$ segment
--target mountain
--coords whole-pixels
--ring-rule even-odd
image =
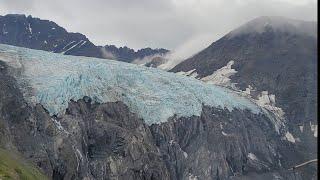
[[[139,61],[145,58],[148,58],[152,56],[161,57],[168,53],[170,51],[162,48],[158,49],[145,48],[141,49],[140,49],[136,51],[125,46],[123,47],[117,48],[116,46],[112,45],[107,45],[103,47],[106,51],[106,52],[110,53],[110,58],[114,58],[118,60],[126,62],[130,62],[135,61],[133,60]],[[105,56],[108,57],[108,54]]]
[[[290,19],[279,17],[261,17],[255,19],[232,31],[197,54],[187,59],[173,68],[171,71],[193,76],[213,84],[217,84],[237,90],[247,95],[272,109],[277,108],[277,110],[287,123],[296,141],[295,145],[301,148],[301,152],[305,152],[305,158],[309,159],[317,157],[317,91],[317,60],[318,56],[317,45],[317,23]]]
[[[309,167],[304,171],[292,171],[288,169],[304,160],[302,154],[295,145],[294,139],[286,124],[273,113],[234,91],[223,87],[208,84],[196,79],[158,69],[110,60],[84,57],[68,56],[60,54],[0,44],[0,147],[9,151],[16,150],[27,160],[33,163],[51,179],[170,179],[174,180],[197,179],[288,179],[316,178],[308,171],[314,171],[315,167]]]
[[[85,35],[78,33],[74,33],[68,32],[63,28],[51,21],[43,20],[29,16],[14,14],[9,14],[4,16],[0,16],[0,43],[18,46],[47,51],[69,55],[114,59],[121,61],[130,62],[136,59],[141,59],[145,57],[157,55],[161,56],[170,51],[163,49],[156,49],[146,48],[136,51],[127,47],[122,47],[118,48],[113,45],[108,45],[103,47],[94,45]]]

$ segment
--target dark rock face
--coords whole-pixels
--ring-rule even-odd
[[[85,35],[78,33],[72,33],[68,32],[63,28],[51,21],[43,20],[29,16],[11,14],[4,16],[0,16],[0,43],[29,48],[48,51],[58,53],[63,53],[69,55],[84,56],[102,58],[109,58],[121,61],[130,62],[136,59],[141,59],[148,56],[157,55],[163,55],[169,51],[165,49],[156,49],[146,48],[135,51],[132,49],[125,47],[118,48],[112,45],[103,47],[94,45]],[[111,56],[107,56],[108,52]]]
[[[0,16],[0,29],[2,30],[0,34],[0,43],[7,44],[35,49],[50,51],[58,53],[63,53],[73,55],[96,57],[102,58],[101,51],[93,44],[83,35],[79,33],[69,33],[63,28],[59,26],[55,23],[51,21],[46,20],[42,20],[38,18],[34,18],[30,16],[27,17],[23,15],[8,15],[4,16]]]
[[[189,179],[195,178],[200,179],[276,179],[280,176],[284,179],[292,179],[292,173],[285,170],[301,161],[300,153],[290,142],[282,140],[279,134],[275,131],[274,126],[266,116],[253,114],[248,111],[235,110],[231,112],[221,109],[204,106],[200,117],[179,118],[173,117],[166,122],[161,124],[146,125],[143,120],[138,118],[136,114],[131,113],[129,108],[121,102],[99,104],[91,102],[90,98],[86,97],[76,102],[71,101],[65,114],[60,117],[50,117],[45,109],[39,104],[34,107],[27,104],[18,89],[15,80],[9,74],[10,69],[0,61],[0,114],[1,134],[0,138],[1,146],[11,149],[16,149],[24,155],[24,157],[34,162],[53,179]],[[301,179],[302,174],[298,172],[295,177]]]
[[[140,48],[137,52],[133,49],[126,47],[126,46],[118,48],[116,46],[112,45],[107,45],[103,47],[106,51],[111,53],[112,56],[118,60],[126,62],[131,62],[134,60],[138,59],[142,59],[146,57],[158,55],[156,56],[162,56],[169,52],[170,51],[162,48],[158,49],[145,48],[141,49]]]
[[[243,90],[249,85],[255,88],[260,92],[265,91],[275,95],[276,99],[276,104],[284,110],[286,120],[288,124],[290,132],[296,137],[300,138],[301,142],[296,143],[305,153],[306,159],[316,158],[317,139],[310,130],[310,123],[317,124],[317,69],[317,38],[312,35],[300,33],[280,31],[271,26],[266,26],[264,32],[258,33],[259,32],[241,33],[234,36],[232,32],[212,44],[201,52],[177,65],[171,71],[175,72],[184,71],[195,69],[200,78],[210,75],[218,69],[226,65],[229,61],[233,60],[235,64],[231,67],[237,71],[236,75],[231,76],[231,81],[235,83],[237,87]],[[305,29],[311,29],[316,33],[316,23],[305,23]],[[299,126],[304,126],[306,131],[299,130]]]

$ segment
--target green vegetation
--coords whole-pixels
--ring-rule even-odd
[[[24,161],[19,157],[15,155],[14,154],[2,149],[0,149],[0,180],[44,180],[48,179],[44,174],[40,172],[37,168],[29,163],[27,163]]]

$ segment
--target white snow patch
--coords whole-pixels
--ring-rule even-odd
[[[74,151],[77,161],[77,171],[79,171],[80,163],[81,162],[83,162],[83,157],[79,149],[74,146],[72,146],[75,152]]]
[[[6,26],[6,24],[4,24],[2,31],[2,32],[5,36],[6,33],[7,35],[8,33],[5,28]]]
[[[255,156],[256,155],[252,153],[248,153],[247,157],[252,160],[258,161],[257,160],[259,159]]]
[[[230,76],[234,75],[237,71],[231,67],[234,63],[234,61],[229,61],[226,66],[223,67],[215,71],[213,74],[202,78],[201,80],[209,84],[221,85],[222,86],[232,86]]]
[[[220,121],[220,129],[223,129],[223,125]]]
[[[77,152],[81,160],[82,161],[83,161],[83,157],[82,154],[78,148],[76,148],[76,152]]]
[[[302,125],[299,126],[300,132],[303,132],[304,128],[304,126]]]
[[[81,40],[82,42],[78,48],[82,47],[83,45],[87,43],[87,41]]]
[[[50,28],[53,30],[57,29],[53,27],[54,28]]]
[[[295,139],[291,133],[290,132],[286,132],[285,136],[288,141],[294,143],[295,143]]]
[[[183,154],[186,159],[188,156],[188,154],[184,151],[183,150]]]
[[[245,91],[243,91],[243,94],[249,96],[251,95],[251,91],[253,90],[253,87],[250,85],[249,84]]]
[[[75,42],[76,41],[72,41],[70,42],[65,46],[61,49],[64,49]]]
[[[66,50],[60,53],[64,54],[77,46],[82,42],[82,40],[77,43],[73,45],[69,48]]]
[[[263,106],[269,104],[273,105],[275,103],[274,96],[275,95],[268,95],[268,91],[262,91],[259,97],[258,98],[257,104],[258,103]]]
[[[268,91],[262,91],[260,95],[258,96],[258,100],[255,102],[259,105],[270,111],[280,119],[283,120],[284,118],[284,114],[285,114],[283,110],[275,105],[275,95],[271,94],[269,96]]]
[[[190,173],[189,172],[188,180],[198,180],[198,177]]]
[[[54,122],[54,123],[58,129],[59,130],[65,132],[67,134],[71,134],[69,132],[64,129],[60,122],[53,118],[50,119]]]
[[[220,132],[225,136],[228,136],[228,134],[223,131]]]
[[[30,23],[28,23],[28,30],[30,33],[31,35],[32,33],[32,29]]]
[[[44,44],[47,44],[47,41],[45,39]]]
[[[317,125],[313,125],[310,121],[310,127],[312,132],[314,133],[314,137],[317,137],[318,133],[318,125],[316,124]]]
[[[173,144],[174,140],[170,140],[169,143],[171,146]]]
[[[64,130],[64,128],[62,126],[60,122],[53,118],[51,118],[51,119],[59,130]]]

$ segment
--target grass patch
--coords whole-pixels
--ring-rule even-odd
[[[0,180],[47,180],[48,178],[40,171],[34,166],[30,163],[23,161],[23,159],[12,153],[2,149],[0,149]]]

